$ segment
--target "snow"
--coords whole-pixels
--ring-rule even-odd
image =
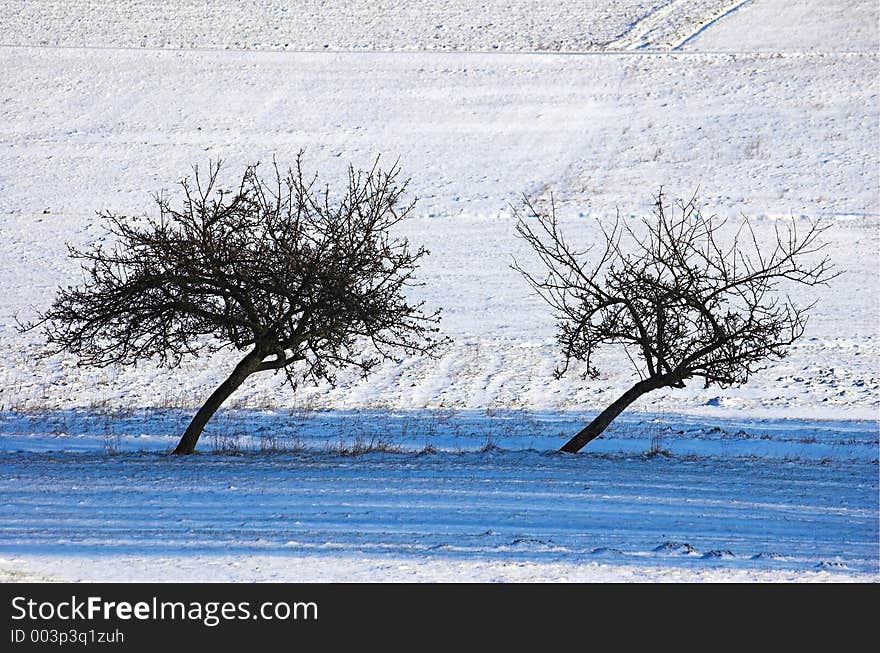
[[[509,206],[522,192],[555,194],[568,231],[578,241],[596,240],[593,218],[646,212],[661,183],[671,195],[688,195],[699,187],[707,210],[738,220],[741,212],[756,218],[756,230],[766,239],[780,217],[823,217],[836,223],[829,234],[832,258],[844,275],[823,291],[807,337],[784,363],[766,371],[747,387],[720,393],[696,388],[650,398],[650,407],[681,411],[770,410],[800,417],[816,415],[874,418],[878,403],[876,320],[864,307],[864,296],[877,294],[878,134],[875,56],[655,55],[575,58],[567,55],[379,53],[372,54],[110,51],[15,48],[2,51],[7,76],[0,181],[10,191],[0,196],[0,269],[5,277],[22,280],[0,295],[0,376],[3,407],[60,407],[108,402],[118,406],[149,406],[160,396],[166,404],[194,406],[235,362],[233,355],[195,360],[168,374],[146,365],[132,370],[77,370],[71,357],[56,357],[31,373],[39,338],[17,334],[14,318],[28,319],[50,302],[56,287],[79,278],[63,243],[83,244],[101,235],[93,212],[103,209],[134,213],[152,210],[150,192],[172,186],[193,164],[224,156],[232,173],[252,160],[290,159],[299,147],[308,146],[308,164],[334,179],[349,159],[366,166],[379,152],[389,161],[399,158],[419,200],[417,217],[401,232],[432,250],[423,272],[425,300],[444,309],[444,331],[455,341],[440,361],[408,360],[403,366],[387,365],[366,383],[350,376],[336,389],[278,392],[278,377],[257,378],[236,396],[243,405],[319,405],[325,407],[472,407],[591,408],[606,404],[633,381],[627,366],[610,360],[599,383],[553,382],[553,321],[509,266],[512,254],[529,259],[514,231]],[[720,406],[705,405],[719,395]],[[694,88],[717,90],[693,95]]]
[[[879,3],[856,0],[800,0],[794,3],[783,0],[748,0],[735,6],[735,15],[731,14],[716,23],[706,24],[680,47],[684,49],[693,49],[722,51],[734,49],[747,52],[788,51],[841,52],[871,51],[876,52],[880,46],[880,7]]]
[[[707,565],[685,569],[679,566],[657,566],[617,565],[593,561],[573,563],[522,561],[510,562],[487,559],[457,560],[397,556],[393,559],[356,555],[324,557],[303,556],[191,554],[184,557],[154,557],[130,555],[85,556],[68,554],[62,556],[18,557],[0,558],[0,582],[82,581],[95,583],[111,577],[114,582],[300,582],[304,583],[392,582],[487,582],[577,583],[644,582],[682,583],[753,582],[861,583],[876,580],[876,576],[821,569],[808,571],[720,568]]]
[[[745,578],[757,570],[756,579],[816,578],[817,572],[865,579],[877,574],[876,461],[771,461],[736,457],[702,458],[592,454],[574,456],[533,451],[421,454],[368,453],[360,456],[336,456],[325,453],[204,455],[185,460],[147,454],[99,455],[3,454],[1,569],[25,560],[24,571],[81,580],[168,578],[291,580],[339,579],[354,570],[354,578],[441,580],[476,578],[545,579],[600,577],[662,579],[670,566],[685,578]]]
[[[246,452],[303,451],[333,453],[373,450],[416,453],[435,452],[457,453],[489,450],[554,452],[566,438],[595,416],[595,412],[510,409],[344,410],[313,410],[293,408],[277,410],[255,409],[222,409],[206,428],[202,449],[216,452],[237,451]],[[874,462],[879,439],[875,423],[867,420],[806,420],[759,417],[751,414],[725,418],[637,412],[623,414],[589,447],[591,452],[613,455],[640,455],[656,450],[675,456],[699,456],[824,461],[835,459]],[[81,409],[0,412],[1,452],[63,452],[96,453],[169,452],[191,416],[191,410],[174,408],[114,409],[89,408]]]
[[[477,4],[463,0],[328,0],[282,1],[253,0],[209,3],[179,0],[158,3],[141,0],[40,0],[5,0],[4,5],[4,44],[80,47],[289,50],[489,50],[584,51],[633,48],[647,45],[669,48],[739,3],[728,0],[620,0],[612,6],[599,0],[560,0],[552,3],[524,0],[485,0]]]
[[[878,493],[880,153],[878,6],[873,2],[807,0],[564,2],[252,2],[6,2],[0,8],[0,278],[0,579],[162,580],[615,580],[878,580]],[[183,461],[163,457],[189,415],[237,361],[230,351],[162,371],[148,362],[131,369],[83,370],[70,355],[36,360],[43,340],[15,328],[49,303],[57,287],[79,280],[64,243],[85,244],[101,236],[95,210],[151,211],[150,193],[173,185],[194,164],[223,156],[230,176],[255,160],[287,160],[307,146],[307,164],[332,182],[348,164],[398,159],[418,197],[417,214],[399,233],[429,248],[418,297],[444,309],[443,329],[454,341],[437,361],[414,358],[381,367],[367,382],[343,373],[338,386],[286,391],[272,375],[249,380],[212,424],[200,447],[214,452]],[[557,201],[564,230],[578,244],[596,240],[595,219],[644,214],[661,184],[670,196],[699,194],[707,210],[736,222],[748,214],[763,241],[781,221],[828,220],[829,256],[843,275],[802,298],[818,301],[803,341],[741,388],[662,391],[641,399],[581,456],[556,456],[554,449],[635,379],[624,357],[604,354],[596,381],[550,378],[555,361],[553,321],[508,263],[530,259],[514,233],[510,207],[523,192]]]

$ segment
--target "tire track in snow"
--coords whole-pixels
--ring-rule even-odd
[[[701,34],[716,23],[732,14],[751,2],[751,0],[740,0],[731,7],[708,22],[703,24],[695,31],[683,39],[673,46],[672,50],[679,50],[686,44]]]
[[[710,6],[710,12],[704,13],[695,20],[691,19],[686,12],[694,11],[693,2],[688,0],[674,0],[650,12],[631,25],[629,30],[605,46],[607,50],[677,49],[716,22],[739,9],[752,0],[738,0],[733,3],[727,3],[719,10],[711,11],[717,3]],[[679,36],[684,31],[686,36]]]
[[[672,1],[649,12],[631,24],[628,30],[606,45],[607,50],[625,50],[642,48],[650,44],[644,42],[648,34],[659,27],[680,5],[687,4],[687,0],[672,0]]]
[[[152,456],[0,456],[0,554],[9,559],[27,554],[99,557],[114,554],[157,556],[190,554],[247,556],[260,554],[321,556],[338,552],[440,559],[585,563],[597,559],[647,567],[812,570],[832,566],[847,573],[877,573],[876,465],[860,463],[773,462],[553,455],[531,453],[489,453],[453,455],[279,456],[209,456],[186,460]]]

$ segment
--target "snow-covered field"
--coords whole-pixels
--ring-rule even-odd
[[[755,579],[864,580],[876,577],[876,484],[870,482],[876,465],[842,460],[770,462],[761,459],[612,456],[492,451],[476,453],[410,455],[375,453],[354,457],[303,454],[264,456],[202,456],[188,461],[153,455],[2,454],[0,573],[14,571],[76,580],[102,578],[118,580],[434,580]]]
[[[351,53],[152,52],[13,48],[2,51],[7,73],[0,179],[6,192],[0,195],[0,272],[17,280],[0,295],[0,402],[6,408],[61,407],[109,401],[117,405],[150,406],[157,396],[172,404],[194,405],[235,359],[198,359],[170,375],[152,369],[93,371],[76,369],[72,358],[57,358],[34,369],[33,358],[40,339],[16,333],[14,315],[26,319],[50,302],[56,287],[77,278],[77,268],[66,256],[65,242],[82,243],[101,235],[93,212],[103,208],[137,213],[152,210],[150,192],[171,186],[192,164],[223,156],[232,169],[276,154],[283,162],[305,145],[313,168],[338,176],[349,159],[366,166],[377,153],[400,161],[420,199],[417,216],[404,231],[432,250],[424,271],[426,300],[445,309],[444,330],[455,342],[439,362],[416,360],[385,367],[366,383],[353,378],[335,391],[277,392],[277,379],[255,380],[237,396],[245,405],[315,404],[330,407],[516,406],[574,408],[601,406],[630,381],[627,369],[612,363],[600,383],[552,382],[553,320],[509,265],[512,253],[529,260],[514,232],[508,204],[524,192],[554,192],[572,235],[585,242],[597,238],[591,218],[647,211],[659,186],[683,196],[699,188],[708,210],[733,217],[748,213],[766,238],[778,217],[824,217],[837,223],[829,235],[834,263],[846,273],[824,292],[808,336],[783,365],[767,371],[749,387],[724,393],[693,390],[649,399],[667,410],[696,409],[718,397],[722,407],[795,411],[798,416],[829,410],[870,418],[877,413],[876,315],[864,309],[867,298],[875,302],[878,200],[877,56],[651,54],[619,56]]]
[[[182,49],[208,48],[274,50],[482,50],[584,51],[646,47],[675,47],[725,13],[744,4],[743,0],[621,0],[611,5],[600,0],[560,0],[552,3],[523,0],[487,0],[477,3],[460,0],[308,0],[293,2],[258,0],[207,3],[190,0],[151,1],[75,0],[5,1],[3,43],[79,47],[177,48]]]
[[[598,2],[372,3],[6,2],[0,8],[0,390],[0,578],[148,579],[158,569],[163,579],[434,580],[857,580],[878,579],[878,492],[880,167],[878,6],[872,2]],[[222,156],[234,174],[246,162],[291,156],[307,146],[307,163],[331,181],[347,164],[399,159],[421,201],[403,235],[430,248],[421,297],[444,310],[443,329],[454,341],[437,362],[413,359],[380,368],[368,382],[343,375],[339,386],[285,391],[274,376],[248,381],[203,439],[205,450],[249,449],[247,456],[210,455],[182,462],[161,457],[192,410],[230,370],[234,354],[187,362],[178,369],[79,370],[70,356],[38,361],[41,338],[14,328],[50,302],[56,287],[79,278],[63,247],[100,236],[95,210],[150,211],[150,192],[171,187],[194,164]],[[708,211],[736,219],[747,213],[765,239],[779,219],[828,219],[829,254],[842,275],[807,298],[819,300],[805,337],[785,360],[758,374],[747,386],[722,391],[695,387],[645,397],[581,457],[549,453],[633,381],[625,360],[608,354],[597,381],[553,380],[553,321],[509,266],[511,254],[529,260],[514,232],[509,206],[523,192],[558,199],[565,230],[584,244],[596,238],[594,218],[645,212],[661,183],[668,194],[689,196],[697,187]]]

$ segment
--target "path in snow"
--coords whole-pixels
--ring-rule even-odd
[[[877,462],[737,459],[545,454],[534,452],[489,452],[453,454],[368,454],[352,458],[323,454],[172,457],[150,455],[38,454],[0,454],[0,568],[52,574],[51,560],[62,556],[71,563],[62,575],[77,580],[128,580],[149,573],[153,579],[172,580],[187,573],[193,557],[206,562],[200,580],[236,578],[237,570],[214,566],[209,561],[235,559],[247,568],[255,557],[275,558],[269,578],[258,569],[255,578],[296,580],[313,576],[320,558],[370,557],[392,567],[404,564],[467,562],[580,565],[580,574],[588,576],[591,563],[724,573],[824,571],[878,576]],[[142,569],[126,564],[115,568],[97,563],[127,557],[146,563]],[[401,576],[376,568],[373,580]]]
[[[621,35],[606,45],[606,50],[663,49],[677,49],[703,31],[752,0],[727,0],[727,2],[695,3],[690,0],[674,0],[658,6],[652,11],[640,17]]]

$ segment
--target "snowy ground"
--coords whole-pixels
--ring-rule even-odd
[[[662,579],[674,567],[672,578],[744,579],[757,572],[755,579],[869,579],[877,576],[876,463],[835,459],[827,461],[625,456],[486,451],[474,453],[329,455],[325,454],[206,456],[185,460],[153,455],[2,454],[0,568],[67,578],[127,580],[176,579],[341,580],[355,570],[354,579],[442,580],[495,579],[581,580],[608,577]]]
[[[708,210],[737,219],[741,211],[757,218],[756,228],[766,239],[778,217],[823,217],[836,223],[829,236],[834,263],[846,273],[825,290],[807,337],[784,364],[767,371],[746,388],[722,393],[695,389],[650,399],[654,408],[698,410],[709,401],[734,409],[781,410],[800,417],[820,411],[873,418],[878,402],[877,317],[864,304],[877,299],[878,148],[877,55],[695,55],[673,54],[606,56],[451,54],[335,54],[62,50],[14,48],[1,51],[7,73],[0,179],[7,192],[0,195],[0,272],[19,281],[0,294],[0,401],[6,409],[98,404],[146,406],[162,396],[164,404],[194,405],[234,362],[231,356],[197,360],[168,375],[151,369],[94,371],[76,369],[72,358],[58,357],[33,369],[39,337],[18,335],[14,321],[48,305],[56,287],[77,278],[77,269],[66,257],[65,241],[81,243],[100,236],[93,212],[104,208],[135,213],[150,210],[150,192],[173,184],[194,163],[222,155],[232,168],[276,154],[282,161],[309,145],[309,164],[331,176],[341,174],[348,159],[365,166],[379,152],[400,160],[421,203],[405,235],[431,248],[423,274],[426,300],[445,309],[444,330],[455,342],[438,363],[412,358],[403,366],[387,365],[366,383],[351,378],[336,391],[278,393],[276,379],[256,380],[237,396],[246,405],[314,404],[331,407],[517,406],[593,409],[632,382],[627,368],[611,360],[598,383],[551,382],[553,322],[509,265],[512,253],[529,260],[514,232],[508,206],[522,192],[554,192],[573,238],[588,242],[597,236],[592,218],[647,211],[661,183],[670,194],[691,194],[698,186]]]
[[[555,448],[590,416],[572,412],[478,411],[301,411],[229,410],[218,415],[202,439],[203,454],[183,459],[166,455],[187,417],[186,411],[151,409],[136,411],[71,410],[0,413],[0,580],[22,580],[443,581],[876,581],[878,577],[878,434],[874,421],[711,419],[663,414],[622,416],[585,454],[556,454]]]
[[[856,0],[807,0],[794,3],[783,0],[618,0],[612,4],[601,0],[485,0],[475,3],[464,0],[245,0],[207,3],[190,0],[168,0],[160,3],[143,0],[3,0],[1,45],[198,49],[410,51],[556,51],[569,52],[693,48],[705,50],[770,51],[801,49],[840,51],[876,50],[878,43],[878,4]]]
[[[278,3],[30,2],[0,0],[0,278],[0,579],[147,580],[159,569],[164,580],[859,580],[878,579],[878,493],[880,162],[878,6],[875,2],[685,1],[567,2],[314,3]],[[204,437],[204,450],[251,452],[175,461],[162,457],[189,414],[236,361],[229,354],[187,363],[179,369],[81,370],[69,356],[36,361],[40,336],[19,334],[14,325],[48,304],[56,287],[78,279],[63,246],[98,238],[95,210],[150,211],[149,192],[169,187],[193,165],[222,155],[232,169],[275,154],[283,162],[306,145],[309,163],[332,180],[349,160],[363,166],[379,153],[399,160],[421,202],[404,235],[429,247],[422,297],[444,310],[443,330],[455,340],[439,361],[410,360],[381,368],[368,383],[343,376],[341,386],[286,393],[271,375],[242,389]],[[553,381],[553,323],[508,266],[511,254],[523,257],[507,206],[523,192],[557,197],[566,230],[582,243],[596,238],[593,218],[644,213],[660,184],[673,196],[699,191],[709,211],[733,218],[748,213],[765,239],[780,218],[831,220],[829,253],[843,275],[809,299],[820,300],[803,342],[747,386],[723,391],[696,387],[644,398],[584,456],[556,456],[549,452],[634,380],[624,360],[608,355],[595,382]]]
[[[105,47],[201,49],[206,48],[278,50],[476,50],[586,51],[643,47],[674,47],[726,12],[743,4],[742,0],[621,0],[611,5],[600,0],[562,0],[554,2],[537,2],[526,0],[491,0],[475,3],[464,0],[314,0],[281,2],[262,0],[208,3],[180,0],[159,3],[140,0],[72,0],[30,2],[26,0],[5,1],[3,44],[34,44],[76,47]]]

